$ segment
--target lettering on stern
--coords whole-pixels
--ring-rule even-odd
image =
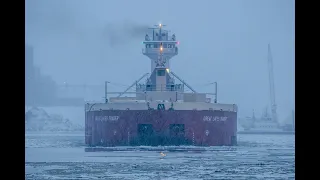
[[[203,121],[210,122],[222,122],[227,121],[228,117],[224,116],[204,116],[203,119]]]
[[[113,122],[118,121],[120,117],[118,116],[96,116],[95,119],[95,121],[109,122]]]

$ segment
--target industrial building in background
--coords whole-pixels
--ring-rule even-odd
[[[34,107],[41,106],[83,106],[84,101],[83,97],[62,97],[58,95],[59,86],[57,84],[50,76],[41,73],[40,68],[36,67],[34,63],[34,48],[29,45],[25,45],[25,105],[28,106],[36,106]]]

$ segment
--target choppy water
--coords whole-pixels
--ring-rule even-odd
[[[188,180],[199,179],[234,179],[239,180],[246,179],[294,179],[295,175],[295,135],[238,135],[238,141],[239,145],[235,147],[214,147],[206,148],[207,151],[198,152],[165,152],[167,156],[161,156],[159,151],[149,151],[144,148],[134,148],[137,150],[109,152],[85,152],[84,140],[83,133],[63,134],[32,134],[26,134],[26,154],[25,163],[26,179],[119,179],[123,180],[128,179],[184,179]]]

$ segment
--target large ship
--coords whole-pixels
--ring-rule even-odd
[[[286,120],[286,124],[281,124],[277,121],[273,120],[268,110],[268,108],[266,108],[264,113],[263,113],[261,117],[256,117],[254,113],[254,111],[252,117],[247,117],[243,119],[240,119],[240,125],[242,126],[243,130],[238,132],[238,134],[294,134],[294,116],[290,117],[290,120]],[[287,122],[290,121],[290,123]]]
[[[143,44],[142,54],[151,59],[151,74],[146,73],[123,92],[107,92],[108,82],[105,82],[105,102],[99,103],[87,103],[85,106],[85,143],[89,146],[137,146],[141,145],[154,146],[183,145],[208,146],[237,145],[237,105],[233,104],[225,104],[217,102],[217,83],[215,83],[215,93],[199,93],[184,81],[170,69],[170,61],[174,56],[178,55],[178,47],[179,43],[176,39],[175,34],[169,35],[169,31],[164,29],[165,25],[159,24],[154,27],[150,28],[152,33],[146,34]],[[136,90],[133,92],[128,92],[134,85]],[[140,81],[146,77],[145,83],[141,85]],[[191,90],[191,92],[186,92],[185,87]],[[175,83],[177,79],[182,83]],[[107,97],[110,95],[117,95],[114,97]],[[128,96],[122,98],[126,93]]]
[[[281,125],[278,120],[277,109],[275,94],[274,76],[273,71],[273,61],[272,57],[270,43],[268,46],[268,66],[270,95],[271,109],[271,115],[269,112],[267,107],[261,118],[256,118],[254,112],[253,113],[252,117],[247,117],[243,119],[240,119],[239,121],[243,129],[244,130],[237,132],[240,134],[293,134],[295,133],[294,128],[294,116],[292,116],[292,122],[291,126],[290,124]]]

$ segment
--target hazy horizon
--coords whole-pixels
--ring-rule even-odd
[[[171,60],[171,69],[195,89],[204,92],[214,91],[214,86],[204,86],[210,82],[218,81],[219,87],[219,101],[223,103],[236,103],[239,107],[239,114],[246,115],[251,115],[253,109],[259,115],[270,102],[267,57],[267,47],[270,42],[273,58],[276,95],[279,118],[284,118],[290,115],[295,103],[295,5],[293,0],[272,0],[264,1],[246,0],[236,1],[226,0],[222,1],[214,0],[188,1],[161,1],[159,9],[156,4],[146,0],[128,1],[121,0],[113,1],[96,0],[92,1],[84,0],[54,0],[27,0],[26,5],[26,42],[34,47],[34,62],[41,70],[43,74],[49,75],[59,84],[66,82],[73,84],[84,84],[103,85],[106,80],[120,84],[129,85],[145,73],[150,71],[150,60],[141,54],[142,44],[146,28],[160,22],[167,25],[167,29],[176,34],[177,38],[180,42],[178,55]],[[110,91],[117,91],[124,90],[124,87],[111,87]]]

